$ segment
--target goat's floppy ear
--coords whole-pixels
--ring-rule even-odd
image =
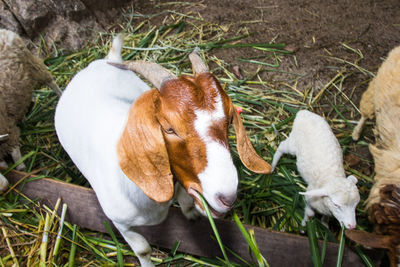
[[[126,125],[117,146],[117,150],[120,167],[127,177],[133,181],[147,196],[157,202],[165,202],[170,200],[173,196],[174,192],[173,177],[170,168],[169,160],[161,128],[156,118],[155,109],[155,102],[158,98],[159,94],[158,90],[151,90],[146,92],[139,97],[131,107]]]
[[[233,115],[233,123],[236,134],[237,144],[237,148],[239,156],[241,160],[245,167],[252,171],[256,173],[271,173],[271,166],[266,162],[257,154],[252,145],[247,135],[240,116],[234,108]]]

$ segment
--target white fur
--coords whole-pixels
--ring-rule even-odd
[[[152,200],[124,174],[120,168],[117,157],[117,144],[126,122],[131,104],[143,93],[150,88],[131,71],[122,70],[108,64],[107,61],[121,62],[122,36],[118,36],[113,42],[113,46],[106,60],[96,60],[74,77],[65,90],[56,108],[55,123],[57,134],[62,145],[78,168],[88,180],[94,190],[105,213],[113,222],[138,257],[142,266],[153,266],[150,259],[151,248],[144,237],[132,230],[132,226],[158,224],[166,218],[171,201],[160,204]],[[203,127],[200,131],[205,139],[211,144],[207,144],[207,155],[211,160],[222,159],[229,162],[227,172],[231,173],[234,167],[228,150],[207,137],[207,130],[212,120],[221,119],[223,115],[222,102],[215,113],[206,114],[199,111],[198,115],[199,123]],[[180,185],[175,185],[175,197],[178,201],[185,216],[189,218],[194,218],[199,214],[194,207],[194,201]],[[211,178],[204,177],[222,166],[211,165],[206,168],[202,181],[203,191],[211,190],[212,184]],[[206,198],[218,208],[212,194],[205,192]],[[221,171],[212,177],[227,175]],[[235,170],[234,174],[237,181],[237,175]],[[236,180],[235,188],[234,193],[238,184]],[[219,186],[224,189],[225,184]]]
[[[194,124],[197,132],[206,145],[207,165],[203,172],[199,173],[198,177],[201,183],[203,190],[203,195],[209,204],[217,211],[223,213],[227,212],[230,208],[225,205],[219,200],[219,196],[236,196],[238,181],[237,171],[233,163],[229,149],[209,136],[210,127],[214,121],[225,119],[226,116],[224,112],[221,97],[218,95],[216,99],[216,109],[211,112],[197,109],[195,113],[196,117]],[[200,208],[197,209],[202,212]]]
[[[131,230],[130,226],[141,225],[148,225],[160,223],[167,215],[170,203],[159,204],[148,198],[132,181],[127,178],[120,168],[117,159],[116,145],[125,125],[131,104],[144,92],[149,90],[149,86],[136,76],[133,72],[116,68],[110,65],[104,59],[95,61],[75,76],[65,90],[56,108],[55,125],[58,137],[62,145],[66,150],[73,161],[92,186],[106,215],[110,218],[139,258],[142,266],[153,266],[150,260],[150,246],[144,238]],[[121,51],[112,49],[109,58],[118,59],[118,55],[112,55]],[[122,42],[122,38],[116,38],[117,42]]]
[[[306,110],[302,110],[297,113],[292,130],[288,138],[280,144],[273,158],[272,166],[273,170],[283,153],[288,153],[296,156],[297,160],[297,167],[299,172],[308,185],[307,190],[304,194],[306,197],[306,206],[305,215],[302,223],[304,226],[308,219],[314,215],[314,210],[324,215],[333,216],[349,230],[356,227],[355,209],[360,199],[359,193],[356,184],[357,180],[353,175],[346,178],[343,166],[342,150],[337,140],[327,122],[320,116]]]

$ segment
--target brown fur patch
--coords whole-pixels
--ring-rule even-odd
[[[120,166],[125,175],[133,181],[138,186],[142,189],[144,193],[152,199],[158,202],[165,202],[171,199],[174,192],[173,177],[170,169],[170,165],[166,148],[160,125],[156,120],[154,102],[159,96],[158,90],[151,90],[140,96],[131,107],[127,123],[117,146],[117,150]]]
[[[211,138],[219,142],[229,149],[227,134],[232,117],[236,117],[234,125],[237,132],[238,148],[240,158],[249,169],[260,173],[270,173],[270,165],[261,159],[254,150],[246,134],[240,119],[234,110],[231,100],[222,88],[215,77],[209,73],[202,73],[193,77],[185,76],[165,81],[162,85],[159,92],[155,90],[144,93],[132,106],[127,123],[118,145],[118,152],[121,168],[128,177],[132,180],[152,199],[159,202],[163,202],[172,198],[173,192],[173,183],[172,174],[187,189],[192,188],[202,194],[202,188],[198,176],[207,166],[207,153],[205,144],[195,129],[196,110],[212,111],[216,108],[217,96],[221,96],[225,118],[214,122],[211,126],[208,133]]]
[[[197,175],[203,171],[207,165],[206,147],[203,141],[195,130],[194,122],[196,118],[195,110],[206,110],[211,111],[215,109],[215,99],[220,93],[221,87],[213,75],[208,73],[204,73],[194,77],[186,76],[182,76],[177,79],[168,81],[164,83],[160,90],[160,98],[157,104],[158,108],[157,116],[158,120],[164,129],[164,135],[173,173],[186,189],[191,186],[201,193],[202,191]],[[213,125],[210,131],[214,138],[218,139],[228,147],[227,142],[227,130],[229,123],[228,117],[226,120]],[[173,129],[177,136],[168,134],[168,129]],[[220,97],[229,98],[224,91],[225,96]],[[229,109],[229,107],[224,107],[224,109]]]

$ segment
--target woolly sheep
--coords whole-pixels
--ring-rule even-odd
[[[11,155],[14,162],[20,161],[21,156],[19,145],[19,130],[16,123],[21,120],[27,111],[32,99],[32,91],[41,85],[45,84],[52,88],[57,94],[61,94],[60,90],[54,82],[51,75],[41,60],[35,56],[28,50],[20,37],[15,33],[8,30],[0,29],[0,136],[3,136],[0,141],[0,166],[6,167],[7,165],[3,160],[5,156]],[[0,173],[0,192],[4,190],[8,184],[7,180]],[[23,163],[16,168],[20,170],[25,168]]]
[[[367,90],[363,95],[360,103],[361,119],[358,125],[353,132],[353,139],[358,139],[366,119],[376,117],[375,135],[376,145],[369,144],[369,149],[373,156],[375,165],[375,171],[374,184],[371,190],[368,198],[366,207],[369,211],[369,220],[375,224],[374,234],[360,231],[345,233],[353,240],[369,247],[388,249],[391,266],[400,266],[400,46],[393,49],[388,56],[379,69],[375,78],[371,81]]]
[[[274,156],[272,164],[272,169],[274,169],[281,156],[286,152],[297,157],[297,167],[300,174],[308,184],[307,191],[301,194],[305,195],[306,201],[305,215],[302,224],[304,226],[309,218],[314,216],[314,210],[326,216],[333,216],[348,229],[352,229],[356,227],[355,209],[360,199],[359,193],[356,185],[357,179],[351,175],[346,178],[343,163],[342,151],[338,142],[327,122],[320,116],[305,110],[298,112],[294,121],[292,130],[288,138],[280,144]]]
[[[159,224],[167,216],[173,197],[177,199],[185,216],[192,218],[205,211],[198,194],[202,194],[208,203],[214,216],[218,217],[230,210],[236,198],[238,181],[238,176],[229,151],[227,131],[232,120],[236,131],[239,155],[247,168],[260,173],[270,173],[270,166],[257,155],[245,133],[243,125],[233,106],[232,101],[222,88],[217,80],[209,71],[196,51],[189,56],[195,76],[184,75],[177,77],[156,63],[137,61],[123,63],[121,57],[122,35],[115,38],[107,59],[96,60],[74,77],[64,91],[56,108],[55,125],[60,142],[78,168],[91,184],[105,213],[112,221],[138,257],[142,266],[153,266],[150,259],[151,249],[145,238],[134,230],[134,226]],[[139,73],[151,82],[157,89],[152,89],[127,68]]]

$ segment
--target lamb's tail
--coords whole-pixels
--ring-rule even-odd
[[[112,46],[106,58],[107,59],[112,62],[120,63],[123,62],[122,55],[121,57],[121,52],[123,44],[123,40],[124,36],[121,32],[114,37],[112,44]]]

